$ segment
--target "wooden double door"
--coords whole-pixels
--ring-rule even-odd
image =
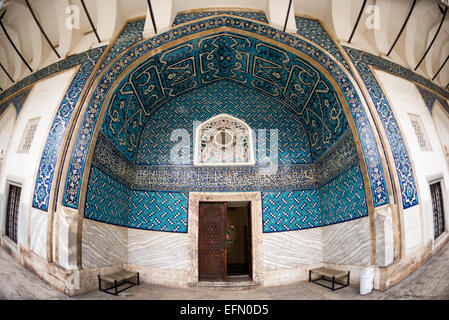
[[[199,241],[198,245],[199,251],[199,281],[227,281],[227,261],[226,238],[227,214],[228,202],[200,202],[199,209]],[[251,272],[252,266],[251,262],[252,258],[251,253],[251,237],[250,230],[247,235],[248,253],[248,274],[251,278]],[[250,228],[250,206],[248,205],[247,215],[248,217],[248,231]]]

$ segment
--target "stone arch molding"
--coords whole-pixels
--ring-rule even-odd
[[[201,166],[240,165],[255,165],[253,136],[251,128],[242,120],[226,114],[220,114],[207,120],[199,125],[196,129],[194,137],[194,165]],[[224,137],[222,141],[217,141],[222,133]]]

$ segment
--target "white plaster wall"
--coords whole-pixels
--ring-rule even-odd
[[[396,115],[409,149],[409,155],[414,165],[414,170],[419,191],[418,195],[420,204],[407,209],[402,213],[403,229],[406,255],[417,249],[423,244],[433,240],[433,217],[429,182],[441,178],[443,181],[443,194],[447,195],[449,190],[449,176],[442,147],[432,118],[416,86],[411,82],[385,72],[376,70],[376,74],[382,85]],[[421,119],[431,145],[433,151],[423,152],[420,147],[409,117],[409,113],[419,115]],[[448,208],[447,203],[449,199],[447,196],[442,200],[445,202],[445,213],[447,217]]]
[[[1,199],[5,199],[5,194],[7,191],[7,180],[22,185],[18,223],[19,221],[18,239],[18,243],[28,249],[28,222],[31,214],[31,246],[32,250],[41,256],[45,258],[46,234],[46,228],[47,220],[46,213],[35,209],[31,209],[32,197],[37,169],[45,142],[54,116],[76,69],[71,69],[37,83],[30,92],[15,123],[11,137],[10,144],[3,162],[3,174],[0,181],[0,193]],[[29,152],[25,154],[17,154],[18,148],[28,120],[41,117]],[[2,220],[2,230],[4,227],[4,219],[6,208],[4,201],[0,205]]]
[[[6,110],[0,116],[0,160],[3,160],[5,156],[13,129],[16,116],[16,111],[14,106],[11,103]]]
[[[255,9],[264,10],[267,4],[267,0],[192,0],[188,1],[182,0],[172,0],[175,8],[176,12],[181,11],[202,8],[232,7],[248,8]]]
[[[443,145],[443,149],[445,146],[448,152],[449,150],[449,117],[448,113],[444,111],[443,107],[438,103],[435,103],[432,113],[435,124],[441,143]]]

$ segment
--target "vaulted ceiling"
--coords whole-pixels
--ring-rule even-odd
[[[103,131],[110,141],[133,163],[139,138],[147,118],[158,108],[176,97],[217,81],[226,80],[254,89],[264,95],[277,101],[280,108],[287,107],[298,116],[307,132],[313,160],[316,160],[338,140],[349,128],[345,113],[336,91],[330,81],[313,65],[304,59],[273,45],[248,36],[225,32],[187,41],[166,51],[161,52],[146,60],[136,67],[123,78],[111,97],[102,127]]]
[[[286,20],[287,32],[296,32],[293,14],[310,16],[321,20],[330,32],[344,45],[349,45],[386,58],[417,72],[443,87],[447,87],[449,80],[449,63],[443,65],[449,54],[449,13],[444,15],[444,0],[313,0],[292,0],[290,8],[290,14],[286,19],[290,0],[151,0],[157,34],[166,31],[171,25],[177,13],[181,11],[202,8],[235,7],[255,9],[264,11],[270,24],[282,29]],[[87,50],[92,47],[100,45],[80,0],[27,0],[3,0],[9,4],[2,21],[11,39],[24,58],[24,62],[11,45],[4,32],[0,29],[0,61],[6,72],[0,69],[0,92],[31,73],[53,63],[61,58]],[[102,45],[110,42],[126,21],[138,17],[147,17],[144,38],[154,35],[152,20],[148,8],[148,0],[83,0]],[[71,16],[79,14],[79,28],[66,28]],[[49,40],[47,41],[34,19],[28,4]],[[429,46],[430,49],[421,63],[419,63]],[[396,39],[404,25],[403,31],[396,42]],[[433,40],[437,31],[439,35]],[[443,67],[435,78],[441,66]],[[48,42],[54,46],[53,50]]]

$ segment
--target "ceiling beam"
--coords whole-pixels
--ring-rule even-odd
[[[364,0],[358,16],[356,22],[352,31],[350,37],[348,41],[348,43],[350,43],[356,30],[359,23],[361,17],[363,13],[367,0]]]
[[[446,8],[443,15],[443,16],[436,32],[430,44],[427,48],[424,54],[417,65],[414,69],[414,71],[416,71],[425,58],[428,53],[433,45],[437,37],[444,22],[447,11],[447,6]]]
[[[147,2],[151,18],[153,26],[155,33],[156,35],[157,33],[157,29],[155,20],[153,11],[151,3],[151,0],[147,0]]]
[[[51,42],[47,35],[43,29],[34,12],[29,2],[29,0],[25,0],[25,1],[30,12],[33,18],[47,42],[50,46],[58,58],[59,60],[61,57],[54,46]]]
[[[290,0],[289,3],[287,12],[285,21],[283,31],[284,33],[286,30],[287,25],[290,12],[291,8],[292,0]]]
[[[415,0],[413,0],[413,3],[403,24],[393,44],[389,50],[387,54],[387,58],[389,56],[396,44],[403,32],[405,28],[414,9],[415,5],[417,1]]]
[[[7,71],[5,67],[0,63],[0,65],[1,69],[2,69],[13,84],[16,82],[13,80],[13,79]]]
[[[86,5],[84,1],[85,0],[80,0],[82,4],[84,10],[86,14],[90,24],[97,39],[98,43],[101,43],[101,41],[94,24],[92,20]]]
[[[0,26],[2,29],[11,45],[24,63],[30,71],[31,72],[33,72],[33,70],[29,65],[16,46],[10,37],[2,21],[3,18],[7,11],[6,10],[0,18]]]
[[[434,80],[443,68],[449,59],[449,54],[447,57],[436,73],[432,79],[432,81]]]

